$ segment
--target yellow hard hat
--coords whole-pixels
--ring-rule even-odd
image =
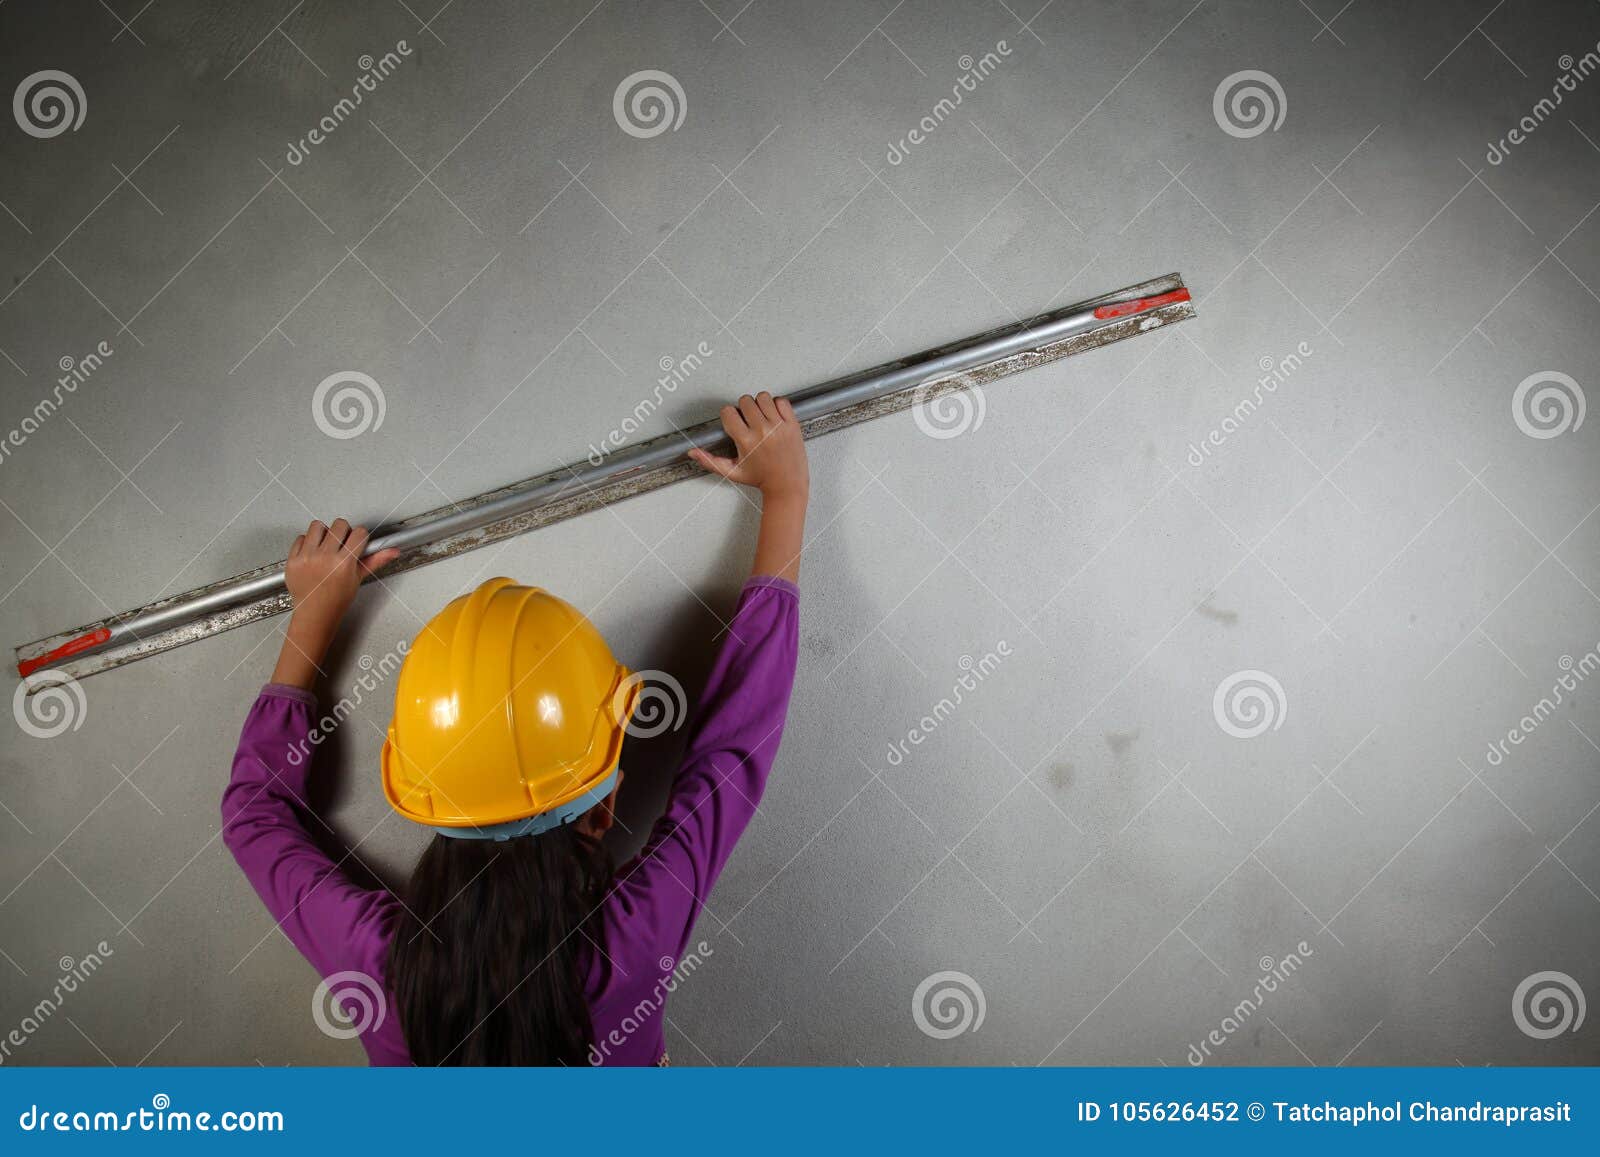
[[[497,577],[449,603],[416,637],[400,669],[394,714],[382,755],[382,780],[387,800],[400,815],[452,836],[505,838],[544,830],[572,820],[605,797],[615,782],[623,735],[638,696],[638,680],[614,658],[603,637],[575,607],[541,589]]]

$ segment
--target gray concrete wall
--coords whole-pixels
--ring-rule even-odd
[[[76,131],[0,122],[0,428],[19,431],[63,371],[105,342],[112,354],[0,460],[0,636],[15,644],[275,559],[312,515],[378,520],[418,512],[580,456],[650,396],[664,360],[712,350],[642,431],[700,420],[743,389],[785,390],[1175,269],[1195,288],[1199,320],[989,387],[960,436],[931,439],[907,413],[816,442],[800,673],[784,748],[766,802],[701,923],[710,958],[668,1007],[675,1063],[1183,1063],[1214,1029],[1213,1063],[1594,1063],[1595,1020],[1543,1037],[1537,990],[1600,992],[1599,421],[1593,414],[1600,308],[1600,76],[1537,104],[1594,62],[1600,19],[1591,3],[1424,4],[843,2],[290,4],[13,0],[0,9],[4,91],[49,68],[73,77],[86,107]],[[9,723],[0,746],[0,1032],[20,1026],[66,968],[107,943],[104,965],[7,1056],[7,1063],[359,1063],[359,1048],[316,1031],[312,971],[274,928],[218,842],[217,804],[242,716],[270,667],[282,622],[273,621],[84,682],[64,733],[40,739]],[[368,591],[327,683],[334,699],[449,598],[495,572],[546,585],[585,607],[631,666],[667,669],[693,690],[752,549],[753,510],[729,488],[697,480]],[[423,838],[383,804],[375,762],[390,705],[379,692],[325,750],[321,814],[373,874],[401,879]],[[383,423],[342,440],[320,431],[312,392],[344,370],[370,374],[385,399]],[[627,76],[663,70],[682,87],[682,125],[650,137],[623,131],[612,98]],[[410,53],[321,144],[287,156],[376,58],[405,41]],[[629,749],[634,827],[658,804],[672,745]],[[1265,72],[1273,124],[1229,119],[1229,77]],[[934,727],[920,722],[991,651],[1000,662]],[[945,1038],[935,1015],[953,984],[984,1014]],[[1267,714],[1254,725],[1215,696],[1239,672]],[[1263,368],[1300,358],[1254,405]],[[1264,971],[1289,976],[1243,1011]],[[941,110],[970,67],[988,73]]]

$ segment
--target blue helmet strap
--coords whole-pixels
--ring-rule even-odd
[[[620,768],[614,770],[603,780],[587,792],[544,813],[501,824],[466,827],[433,827],[434,831],[443,836],[458,839],[482,839],[503,841],[524,836],[540,834],[573,822],[605,799],[616,785]]]

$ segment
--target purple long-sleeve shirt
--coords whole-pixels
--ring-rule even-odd
[[[748,581],[690,727],[684,761],[674,780],[668,804],[639,855],[621,868],[600,912],[602,951],[592,953],[585,987],[595,1035],[593,1059],[606,1064],[655,1064],[664,1056],[663,1009],[677,963],[688,954],[694,923],[729,856],[756,810],[778,748],[794,676],[798,644],[798,592],[794,584],[772,576]],[[311,759],[290,760],[291,749],[302,748],[315,724],[316,700],[309,692],[280,685],[265,686],[247,717],[222,802],[223,840],[280,927],[322,977],[338,982],[381,986],[385,1014],[358,1018],[368,1059],[377,1066],[411,1063],[385,975],[389,938],[403,909],[388,890],[363,888],[350,880],[308,834],[305,797]]]

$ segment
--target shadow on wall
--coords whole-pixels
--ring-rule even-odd
[[[720,582],[715,590],[696,595],[675,586],[679,597],[659,602],[662,611],[624,625],[611,643],[620,660],[636,671],[664,670],[677,680],[687,694],[687,711],[680,724],[655,735],[630,733],[625,739],[620,762],[626,778],[618,799],[617,822],[606,842],[616,864],[624,863],[641,849],[654,822],[662,814],[675,773],[681,763],[691,721],[695,716],[704,684],[726,635],[722,622],[733,613],[739,587]],[[753,510],[741,503],[742,517],[730,523],[716,549],[720,558],[740,557],[753,549],[756,521]]]
[[[722,624],[733,612],[755,545],[759,521],[758,506],[740,500],[737,517],[729,521],[721,542],[710,548],[726,562],[714,587],[692,594],[673,584],[680,597],[660,600],[661,612],[627,623],[611,641],[620,659],[636,670],[664,670],[678,680],[687,694],[688,710],[684,725],[653,736],[628,735],[620,760],[627,779],[619,796],[617,822],[607,841],[616,864],[626,863],[643,845],[654,822],[662,814],[674,775],[678,770],[707,676],[727,635]],[[818,447],[812,444],[813,474],[810,524],[821,527],[844,501],[837,470],[817,467]],[[839,547],[846,540],[836,537],[830,541],[828,588],[858,592],[867,588],[851,579],[855,571]],[[795,694],[796,703],[801,695],[806,657],[803,641]],[[804,566],[819,566],[813,557]]]
[[[380,845],[362,842],[366,832],[349,833],[340,829],[337,819],[339,809],[364,792],[381,792],[376,766],[363,766],[350,753],[343,726],[333,728],[314,751],[315,771],[307,783],[307,806],[320,821],[307,825],[307,831],[322,851],[331,856],[358,887],[402,889],[418,856],[431,837],[418,829],[415,848],[398,863],[380,853]],[[374,645],[372,626],[385,592],[370,584],[352,606],[325,659],[325,674],[315,689],[324,711],[349,691],[361,673],[360,658],[371,653]],[[393,678],[358,708],[360,713],[385,732],[393,713]],[[359,725],[357,716],[352,716],[348,722]],[[358,854],[348,854],[359,843]]]

